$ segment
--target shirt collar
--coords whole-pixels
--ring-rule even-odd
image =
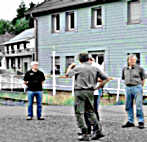
[[[135,69],[136,65],[135,65],[131,67],[131,69]],[[128,69],[130,69],[128,65],[127,68]]]

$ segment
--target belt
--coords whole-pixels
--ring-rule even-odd
[[[128,87],[131,87],[139,85],[139,84],[136,85],[130,84],[125,85]]]

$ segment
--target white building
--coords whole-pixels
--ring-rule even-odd
[[[34,28],[30,29],[28,29],[24,31],[18,35],[6,42],[0,45],[4,45],[4,54],[2,63],[3,68],[10,70],[21,72],[25,73],[29,69],[31,61],[34,60],[35,52],[35,37]]]

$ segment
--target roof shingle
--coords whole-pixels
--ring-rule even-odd
[[[30,14],[30,13],[34,15],[43,13],[48,12],[49,14],[49,12],[54,10],[61,9],[69,7],[77,6],[79,5],[90,4],[95,3],[95,4],[107,2],[119,1],[121,0],[45,0],[45,1],[36,7],[35,7],[27,12],[26,14]]]

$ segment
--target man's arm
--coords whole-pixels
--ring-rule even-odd
[[[73,63],[70,65],[69,66],[67,69],[66,73],[66,77],[68,77],[69,72],[77,65],[74,63]]]
[[[144,86],[145,82],[145,78],[143,81],[142,79],[142,86]]]
[[[108,77],[108,78],[100,82],[99,86],[95,89],[98,89],[103,88],[105,85],[106,84],[111,80],[113,80],[113,78],[112,77]]]
[[[28,83],[28,81],[24,81],[24,84],[27,85]]]

